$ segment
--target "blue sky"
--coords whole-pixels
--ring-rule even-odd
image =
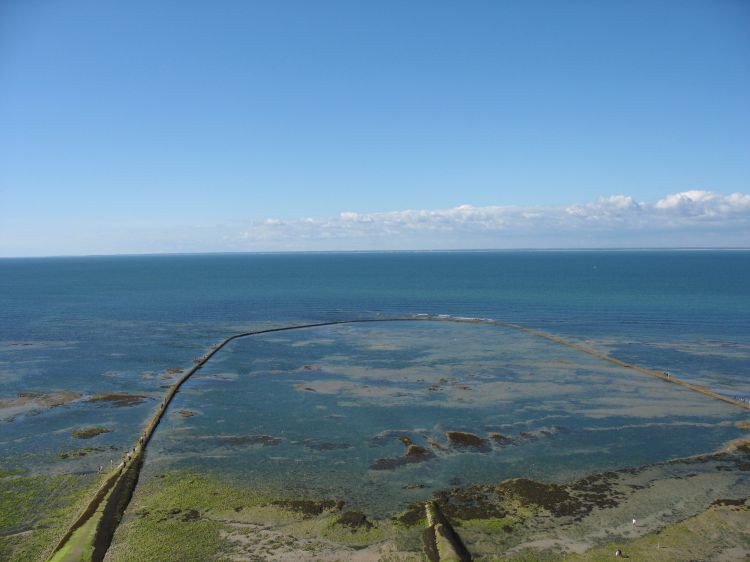
[[[8,1],[0,3],[0,256],[148,252],[624,246],[750,246],[750,3],[743,1],[544,1],[444,2],[429,1],[169,2]]]

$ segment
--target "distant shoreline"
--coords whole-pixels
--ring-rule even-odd
[[[291,255],[343,255],[404,254],[458,254],[489,253],[508,254],[533,253],[537,254],[546,253],[673,253],[694,252],[698,253],[707,252],[750,252],[750,247],[739,246],[737,247],[632,247],[612,248],[608,247],[600,248],[505,248],[469,249],[409,249],[387,250],[287,250],[265,251],[233,251],[199,252],[128,253],[110,254],[74,254],[19,256],[0,256],[0,260],[65,259],[72,258],[108,258],[153,257],[245,256]]]

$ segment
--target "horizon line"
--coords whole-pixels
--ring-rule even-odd
[[[750,251],[750,247],[744,246],[720,246],[712,247],[690,246],[669,246],[655,247],[590,247],[572,248],[560,247],[538,248],[527,248],[523,247],[515,248],[455,249],[438,249],[359,250],[282,250],[264,251],[258,250],[187,252],[144,252],[101,254],[64,254],[16,256],[0,256],[0,260],[26,259],[79,258],[137,257],[182,256],[241,255],[332,254],[376,254],[417,253],[494,253],[535,252],[656,252],[660,251],[669,252],[700,251]]]

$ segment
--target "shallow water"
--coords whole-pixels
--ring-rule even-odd
[[[584,342],[617,357],[710,386],[731,395],[750,396],[750,252],[492,252],[151,256],[30,259],[0,259],[0,400],[15,400],[19,392],[79,392],[81,399],[63,405],[0,416],[0,468],[24,467],[34,472],[92,471],[129,449],[171,379],[168,368],[187,367],[212,344],[235,332],[300,322],[427,313],[491,318],[521,323]],[[695,407],[686,418],[674,401],[648,394],[659,381],[642,380],[636,389],[618,391],[609,402],[601,379],[614,368],[583,355],[495,327],[418,325],[339,328],[239,340],[205,370],[214,378],[195,379],[179,398],[200,415],[172,420],[157,432],[165,454],[149,454],[152,462],[175,462],[205,441],[209,450],[227,460],[227,471],[246,479],[252,475],[232,467],[246,454],[259,456],[258,473],[298,475],[292,468],[329,466],[329,470],[359,474],[345,485],[368,501],[383,495],[388,506],[423,491],[398,491],[399,482],[431,478],[437,483],[480,478],[489,464],[497,477],[522,473],[565,480],[581,472],[583,465],[617,466],[703,450],[735,435],[712,410],[726,406]],[[414,441],[450,429],[520,433],[563,426],[551,436],[481,454],[441,453],[433,460],[381,473],[367,469],[375,459],[400,456],[405,448],[396,440],[371,448],[368,440],[381,430],[411,430]],[[212,435],[280,434],[280,445],[231,447],[214,443]],[[122,408],[86,401],[94,394],[125,391],[149,396],[143,404]],[[89,440],[72,438],[73,429],[98,425],[114,430]],[[347,443],[352,449],[317,450],[315,443],[291,444],[309,438]],[[426,389],[442,377],[458,379],[475,390],[462,390],[445,383],[438,393]],[[325,490],[314,470],[300,477],[305,489]],[[423,382],[398,380],[402,370],[420,372]],[[295,372],[303,364],[322,364],[326,370]],[[84,457],[59,455],[83,448],[94,448]],[[316,385],[316,392],[294,389],[298,381]],[[560,357],[576,366],[554,364]],[[189,439],[174,440],[181,430]],[[490,378],[467,378],[470,372]],[[632,444],[649,438],[642,448]]]
[[[208,470],[275,495],[336,498],[377,518],[392,514],[442,488],[523,476],[546,481],[566,482],[597,472],[658,462],[717,449],[743,433],[732,424],[747,417],[743,410],[526,333],[503,327],[425,321],[333,326],[254,336],[234,341],[183,387],[151,444],[145,474],[155,474],[175,467]],[[382,470],[376,468],[379,459],[399,460],[405,453],[402,435],[430,452],[431,458]],[[470,432],[487,441],[476,447],[461,447],[447,441],[447,431]],[[490,433],[498,432],[510,440],[496,443]],[[195,414],[184,418],[179,411]]]

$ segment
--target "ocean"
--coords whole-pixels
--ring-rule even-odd
[[[115,462],[132,444],[174,376],[221,339],[238,332],[303,323],[416,316],[478,318],[521,324],[576,342],[619,359],[673,375],[733,397],[750,398],[750,251],[523,251],[176,255],[0,259],[0,469],[22,468],[34,474],[84,472]],[[225,476],[283,494],[347,497],[348,503],[374,516],[384,516],[441,487],[528,475],[545,481],[568,481],[592,472],[653,463],[715,449],[741,433],[731,423],[747,416],[738,408],[625,371],[576,351],[512,330],[489,326],[426,321],[317,328],[236,340],[182,389],[149,448],[145,478],[175,467],[220,470]],[[445,436],[451,430],[481,435],[485,442],[449,455]],[[421,447],[431,443],[438,455],[419,462],[403,462],[404,436]],[[72,435],[76,428],[100,425],[109,431],[85,441]],[[125,402],[91,399],[125,392],[139,397]],[[500,434],[515,447],[499,447],[488,435]],[[86,455],[71,454],[90,445]]]

